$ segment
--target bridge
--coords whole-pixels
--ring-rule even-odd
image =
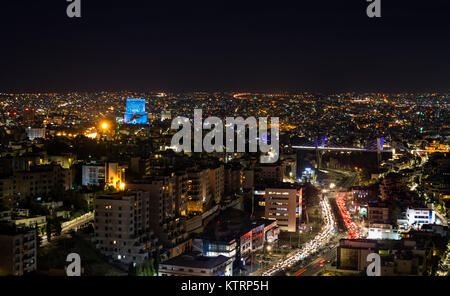
[[[376,152],[378,156],[378,163],[381,163],[382,157],[382,153],[395,153],[396,149],[392,147],[389,143],[385,143],[384,137],[377,138],[375,141],[368,141],[364,147],[347,147],[339,145],[333,142],[329,143],[326,142],[326,136],[323,136],[321,140],[321,144],[319,145],[318,137],[315,137],[313,142],[309,142],[297,143],[296,145],[292,145],[292,149],[311,150],[315,150],[318,166],[320,169],[322,161],[321,152],[324,151],[343,151],[366,152]],[[407,151],[408,149],[404,147],[399,147],[399,150]]]
[[[378,157],[378,162],[380,165],[382,158],[382,153],[390,153],[395,154],[396,152],[409,152],[414,154],[416,153],[420,155],[424,153],[430,154],[435,153],[450,153],[450,145],[446,144],[441,144],[433,146],[428,146],[424,149],[412,148],[405,147],[400,143],[386,143],[384,137],[377,138],[376,140],[369,141],[362,147],[347,147],[337,144],[332,141],[326,141],[326,136],[322,136],[320,146],[318,137],[314,137],[314,141],[308,141],[308,140],[292,145],[292,149],[309,150],[315,150],[317,161],[320,169],[322,160],[321,153],[324,151],[333,151],[366,152],[376,152]]]

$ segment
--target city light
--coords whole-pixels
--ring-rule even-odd
[[[96,138],[98,134],[96,133],[89,133],[91,134],[87,134],[86,137],[93,139],[95,139]]]
[[[286,285],[271,285],[273,275],[292,282],[294,293],[309,293],[304,282],[311,282],[313,293],[363,292],[377,287],[391,293],[389,286],[373,283],[359,289],[346,282],[293,281],[285,276],[359,276],[448,276],[450,268],[450,120],[449,39],[450,24],[445,17],[450,8],[450,1],[425,1],[405,7],[406,1],[369,0],[351,1],[302,1],[241,4],[230,7],[218,1],[179,3],[160,1],[105,6],[102,1],[60,0],[58,4],[24,4],[20,1],[2,1],[0,109],[0,276],[97,276],[164,277],[163,294],[266,294],[289,293]],[[66,293],[45,284],[31,285],[5,280],[13,284],[12,291],[27,293],[22,288]],[[437,294],[439,283],[409,285],[396,280],[400,295],[420,285]],[[100,294],[110,294],[108,285],[97,284]],[[215,281],[214,276],[238,276],[232,280]],[[152,290],[159,285],[144,281],[145,291]],[[96,293],[82,285],[74,285],[86,293]],[[123,284],[130,293],[137,287]],[[208,276],[213,280],[190,278]]]
[[[324,224],[321,230],[313,239],[302,246],[301,250],[295,252],[291,254],[286,258],[279,261],[273,266],[261,274],[264,276],[270,276],[282,270],[286,270],[292,267],[300,261],[305,259],[309,256],[316,253],[334,236],[336,232],[335,223],[334,217],[332,213],[330,203],[326,197],[321,199],[320,205]]]
[[[348,238],[351,239],[355,239],[360,238],[360,232],[359,228],[355,222],[353,220],[351,215],[347,209],[346,205],[345,194],[343,193],[339,193],[336,197],[336,202],[340,211],[341,216],[344,221],[346,227],[348,232]]]

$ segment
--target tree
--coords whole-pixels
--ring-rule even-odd
[[[155,275],[154,264],[154,260],[150,259],[145,261],[137,268],[136,275],[139,276],[153,276]]]
[[[395,203],[391,203],[389,206],[390,212],[390,217],[391,221],[397,221],[397,219],[401,218],[402,213],[402,209],[396,204]]]
[[[37,226],[36,225],[35,230],[36,242],[37,248],[38,250],[41,245],[42,241],[41,235],[40,237],[39,232],[39,231]]]
[[[61,235],[62,229],[61,221],[58,219],[54,219],[53,221],[55,228],[55,232],[57,236]]]
[[[303,197],[306,202],[306,205],[310,207],[319,203],[318,197],[319,195],[319,191],[316,187],[309,183],[307,183],[303,191]]]
[[[153,263],[154,271],[155,269],[157,273],[159,269],[159,265],[161,262],[161,257],[160,250],[158,247],[154,255]]]
[[[46,227],[47,241],[50,242],[51,240],[51,225],[50,221],[47,221]]]

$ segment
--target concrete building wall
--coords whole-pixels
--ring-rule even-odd
[[[0,234],[0,276],[10,275],[21,276],[36,270],[37,268],[37,250],[36,235],[34,229],[23,233],[9,234]]]
[[[299,197],[301,201],[301,193],[298,198],[299,193],[297,189],[288,189],[270,188],[265,189],[265,218],[267,219],[276,220],[281,230],[291,232],[295,232],[297,227],[298,221],[297,210],[299,207]],[[300,214],[301,216],[301,212],[299,208]]]

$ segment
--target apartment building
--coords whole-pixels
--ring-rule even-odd
[[[174,174],[173,174],[175,181],[174,190],[176,198],[177,196],[176,203],[176,212],[181,216],[186,216],[187,214],[187,188],[188,176],[186,172],[178,172]]]
[[[32,141],[32,140],[40,138],[45,139],[46,133],[46,128],[44,127],[30,127],[30,126],[25,129],[25,131],[28,138],[28,139]]]
[[[25,171],[18,171],[13,174],[12,180],[9,180],[4,188],[8,188],[10,195],[13,191],[16,198],[22,198],[30,196],[43,195],[60,192],[72,189],[72,174],[70,169],[65,169],[57,164],[45,165],[31,166],[29,170]]]
[[[3,205],[7,207],[11,207],[14,202],[15,196],[15,191],[13,190],[14,186],[14,179],[11,177],[7,178],[1,178],[0,181],[0,205]]]
[[[242,179],[243,169],[239,166],[234,166],[227,164],[229,165],[225,165],[224,170],[224,178],[225,194],[230,195],[232,194],[241,192],[242,188]]]
[[[13,224],[2,222],[0,225],[0,276],[12,275],[19,276],[36,271],[37,265],[37,253],[36,230],[29,228],[20,228],[13,225]]]
[[[337,251],[337,268],[342,269],[358,271],[365,271],[371,261],[367,261],[367,256],[372,253],[380,254],[381,260],[381,276],[404,275],[421,275],[424,269],[425,261],[425,250],[417,245],[416,241],[412,240],[392,240],[346,239],[341,239]]]
[[[216,203],[219,203],[222,199],[224,192],[224,167],[223,165],[219,165],[214,167],[209,168],[209,182],[210,186],[211,196]]]
[[[408,226],[411,226],[415,228],[418,228],[425,224],[435,224],[436,222],[436,218],[434,210],[426,208],[408,208],[406,211],[406,215]]]
[[[246,260],[250,254],[258,250],[262,249],[264,245],[265,235],[264,231],[265,225],[262,223],[257,223],[256,221],[251,224],[247,226],[249,230],[239,237],[239,241],[240,243],[239,256],[242,260]]]
[[[95,218],[94,222],[95,230],[95,236],[94,240],[97,248],[104,254],[111,257],[115,260],[127,264],[133,263],[139,264],[150,257],[157,247],[157,240],[150,226],[151,225],[150,218],[154,213],[155,210],[151,207],[150,200],[150,193],[141,191],[128,191],[97,197],[95,200]]]
[[[296,232],[301,218],[302,210],[302,188],[296,185],[289,183],[282,183],[279,185],[271,187],[265,189],[265,218],[271,220],[276,220],[279,227],[282,231]]]
[[[369,225],[374,224],[387,224],[390,222],[389,209],[388,205],[385,203],[369,203],[368,206],[368,210],[367,214]]]
[[[209,169],[194,169],[187,172],[188,176],[187,185],[187,210],[188,214],[195,213],[202,213],[208,210],[211,205],[210,179],[209,174]]]
[[[98,185],[101,183],[105,183],[105,165],[99,164],[87,164],[82,166],[82,186]]]
[[[402,181],[402,177],[398,174],[393,174],[386,176],[381,182],[379,186],[379,187],[382,198],[383,201],[392,200],[396,200],[397,198],[398,193],[401,192],[400,193],[404,191],[406,187],[407,181]]]
[[[260,184],[265,183],[279,183],[283,182],[283,172],[282,165],[279,163],[275,163],[273,164],[260,164],[256,170],[255,168],[255,177],[256,181]]]
[[[177,197],[175,193],[175,179],[169,176],[158,176],[134,181],[128,184],[127,185],[127,189],[141,191],[149,193],[149,198],[148,200],[151,206],[150,225],[153,227],[157,227],[166,220],[171,220],[178,216],[177,210]]]
[[[125,175],[127,167],[116,162],[106,162],[104,171],[106,184],[107,184],[116,188],[118,188],[123,189],[123,188],[125,184]]]
[[[254,175],[254,170],[252,169],[245,169],[244,171],[243,169],[242,184],[243,189],[246,189],[253,190],[255,186]]]
[[[181,219],[180,205],[184,205],[184,199],[182,202],[182,195],[184,185],[181,184],[185,175],[183,174],[178,175],[172,174],[168,176],[156,176],[151,178],[147,178],[130,183],[127,187],[131,190],[137,190],[145,192],[149,194],[150,215],[149,217],[150,227],[158,238],[164,249],[165,258],[170,258],[192,250],[192,240],[188,239],[188,234]]]

